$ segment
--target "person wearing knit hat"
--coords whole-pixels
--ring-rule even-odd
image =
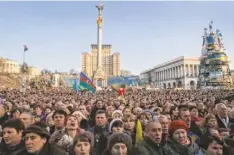
[[[25,152],[20,153],[19,155],[27,155],[31,154],[44,155],[66,155],[66,152],[62,151],[64,150],[61,150],[55,146],[50,144],[49,143],[48,141],[50,137],[50,134],[47,129],[40,125],[32,124],[25,130],[23,134],[25,137],[25,144],[26,148]]]
[[[170,136],[172,136],[176,130],[180,129],[184,129],[186,133],[187,131],[188,133],[188,126],[187,125],[184,121],[180,120],[174,120],[176,121],[172,121],[169,127],[169,132]]]
[[[124,116],[123,115],[122,111],[118,110],[115,110],[112,114],[112,118],[115,119],[120,119]]]
[[[109,126],[109,130],[107,130],[111,133],[112,132],[123,132],[124,129],[123,122],[121,119],[114,119],[110,122]]]
[[[154,114],[151,110],[147,109],[148,110],[144,110],[143,113],[145,113],[148,119],[152,119],[154,116]]]
[[[188,127],[186,123],[184,121],[180,120],[174,120],[176,121],[172,121],[169,127],[169,131],[170,137],[167,142],[163,147],[165,154],[170,155],[192,155],[196,154],[199,150],[199,149],[198,145],[194,142],[192,140],[189,136],[188,138]]]
[[[120,155],[118,154],[125,155],[129,155],[127,154],[131,151],[132,147],[132,141],[131,137],[127,134],[123,133],[114,133],[108,137],[107,150],[106,149],[103,153],[103,155]]]

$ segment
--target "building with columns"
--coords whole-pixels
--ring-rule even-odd
[[[152,68],[142,72],[139,77],[146,82],[145,83],[149,85],[154,88],[159,88],[163,89],[172,88],[195,89],[196,90],[199,71],[199,66],[200,62],[199,58],[187,58],[183,56],[177,58],[158,65]]]
[[[0,65],[0,72],[3,73],[20,73],[20,64],[17,62],[13,60],[0,58],[1,59],[0,62],[1,60]]]
[[[21,65],[16,61],[9,59],[0,58],[0,73],[16,74],[19,74],[21,71]],[[32,77],[39,76],[41,72],[40,69],[36,68],[38,67],[29,66],[28,69],[29,72],[28,73],[29,76]]]

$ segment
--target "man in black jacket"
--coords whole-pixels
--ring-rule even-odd
[[[163,155],[163,151],[162,136],[162,127],[159,121],[157,120],[151,120],[146,124],[145,131],[145,136],[143,140],[138,143],[136,148],[132,153],[135,155]]]
[[[22,152],[25,151],[25,147],[24,143],[22,139],[22,133],[24,129],[24,125],[22,121],[19,119],[13,119],[6,121],[3,125],[3,140],[0,145],[0,154],[3,155],[17,155]]]
[[[100,137],[106,137],[110,134],[108,133],[107,116],[106,111],[102,110],[98,110],[96,113],[95,118],[95,123],[96,125],[89,130],[92,134],[93,132],[94,138],[94,145],[92,153],[92,155],[101,155],[105,149],[107,147],[103,145],[105,144],[100,144]]]

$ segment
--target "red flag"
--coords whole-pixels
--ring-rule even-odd
[[[125,88],[120,88],[118,91],[118,95],[120,96],[125,94],[126,91]]]

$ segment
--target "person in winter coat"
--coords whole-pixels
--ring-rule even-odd
[[[179,105],[179,114],[178,116],[179,120],[183,120],[187,125],[188,129],[187,135],[192,138],[192,141],[197,143],[198,144],[200,140],[200,137],[202,133],[200,129],[197,124],[193,121],[191,121],[191,114],[189,109],[188,106],[181,105],[180,107]]]
[[[161,141],[162,141],[162,126],[158,120],[156,119],[157,120],[152,120],[147,123],[146,125],[145,132],[145,136],[143,140],[138,143],[136,149],[133,151],[134,155],[163,155],[163,145]]]
[[[110,122],[109,126],[109,130],[107,131],[109,131],[108,135],[101,135],[99,140],[102,145],[101,144],[99,149],[100,151],[98,152],[103,152],[105,149],[107,145],[107,141],[109,136],[112,134],[117,132],[122,133],[122,132],[128,134],[130,137],[131,135],[131,133],[127,131],[124,131],[124,125],[122,120],[120,119],[114,119]]]
[[[193,142],[191,138],[187,136],[188,131],[188,127],[186,123],[184,121],[180,120],[175,120],[177,121],[172,121],[169,128],[169,135],[170,135],[169,139],[163,148],[164,152],[165,155],[193,155],[197,153],[199,149],[199,148],[195,142]]]
[[[120,133],[116,132],[118,133],[113,133],[112,135],[108,137],[108,141],[107,148],[103,153],[102,155],[130,155],[130,152],[132,148],[132,140],[130,136],[128,134],[124,133]]]
[[[85,130],[79,128],[78,120],[75,116],[71,115],[67,117],[66,126],[65,125],[65,130],[59,130],[55,132],[52,134],[49,142],[51,143],[49,144],[54,144],[61,148],[62,149],[67,151],[68,153],[69,151],[71,146],[72,146],[75,136],[85,132]]]
[[[49,144],[48,141],[50,137],[50,135],[47,129],[42,127],[38,125],[32,124],[34,125],[30,125],[24,132],[25,140],[26,151],[20,153],[19,155],[34,155],[32,154],[41,155],[67,155],[64,151],[58,148],[57,146]]]
[[[98,110],[104,110],[105,111],[106,110],[104,104],[102,100],[97,100],[94,105],[94,106],[91,110],[89,118],[89,125],[90,127],[94,127],[96,125],[95,121],[96,113]]]
[[[19,119],[13,119],[6,121],[3,125],[3,138],[0,144],[0,155],[17,155],[25,150],[25,146],[22,137],[22,133],[24,129],[24,125],[22,121]]]
[[[94,137],[94,146],[92,150],[92,155],[101,155],[105,148],[104,143],[103,145],[100,141],[100,138],[104,136],[105,137],[107,137],[109,134],[108,130],[107,117],[106,111],[102,110],[98,110],[96,113],[95,119],[95,123],[96,125],[92,128],[91,128],[87,131],[91,131],[89,132],[93,133]]]

